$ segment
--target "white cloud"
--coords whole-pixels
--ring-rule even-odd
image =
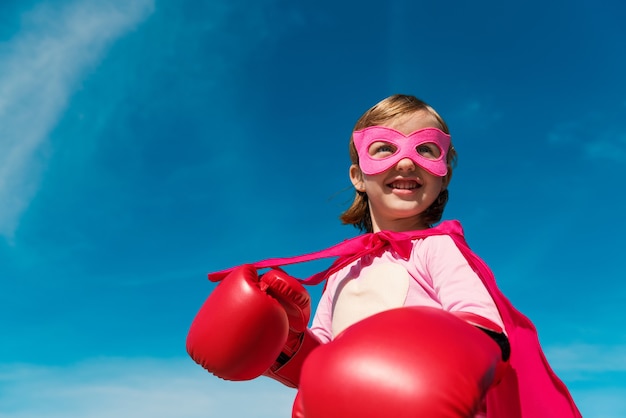
[[[21,215],[36,192],[42,170],[45,165],[45,141],[61,116],[70,96],[86,73],[106,53],[106,47],[133,28],[150,14],[154,8],[153,0],[118,0],[102,1],[72,1],[63,7],[46,3],[25,15],[21,30],[14,38],[0,47],[0,59],[3,64],[0,73],[0,234],[10,238],[16,230]]]
[[[620,109],[601,112],[595,110],[579,115],[578,119],[557,123],[547,135],[548,143],[561,148],[571,148],[579,151],[584,159],[603,162],[623,163],[626,159],[626,129],[622,116],[624,109]]]
[[[602,373],[607,372],[618,373],[622,373],[626,372],[626,345],[603,345],[581,344],[573,344],[564,346],[548,346],[545,351],[553,367],[567,373]]]
[[[493,105],[493,100],[487,96],[481,98],[468,100],[461,104],[461,106],[453,110],[448,117],[449,120],[456,120],[455,124],[459,125],[452,131],[465,132],[469,132],[478,131],[483,132],[494,128],[492,126],[503,118],[503,112]],[[480,124],[476,124],[476,120],[481,120]]]
[[[587,418],[616,418],[626,416],[626,388],[623,383],[626,375],[626,346],[622,344],[615,345],[578,343],[569,345],[557,345],[545,347],[546,356],[554,369],[567,385],[583,416]]]
[[[609,132],[594,141],[585,144],[584,148],[586,156],[591,159],[596,159],[612,161],[618,163],[626,162],[626,132],[620,134]]]
[[[265,377],[246,382],[229,382],[214,377],[187,358],[159,359],[97,358],[66,366],[48,366],[24,364],[0,365],[0,418],[134,418],[139,417],[162,418],[263,418],[290,417],[295,391]],[[567,374],[581,370],[589,372],[624,371],[624,346],[613,347],[609,346],[573,345],[572,346],[548,347],[546,351],[554,366]],[[585,418],[622,418],[626,412],[626,390],[619,380],[613,383],[597,379],[570,386],[571,392]]]
[[[230,382],[221,380],[207,373],[190,359],[117,359],[105,358],[91,360],[65,367],[52,367],[29,365],[0,365],[0,418],[127,418],[146,417],[159,418],[266,417],[289,417],[295,391],[265,377],[247,382]]]
[[[572,395],[576,401],[582,415],[586,418],[623,418],[626,414],[626,388],[604,387],[599,389],[593,389],[576,391],[572,391]]]

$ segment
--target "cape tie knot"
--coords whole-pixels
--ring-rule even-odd
[[[341,260],[338,260],[341,265],[345,265],[366,255],[375,254],[381,252],[384,248],[389,247],[399,256],[406,260],[410,258],[412,247],[412,236],[401,233],[386,231],[382,231],[375,233],[367,233],[345,241],[333,247],[333,255],[341,257]],[[333,268],[333,270],[337,268],[336,264]]]
[[[368,246],[372,246],[372,252],[384,247],[389,246],[401,257],[406,260],[410,258],[412,247],[412,237],[402,233],[397,233],[389,231],[381,231],[371,235],[371,240]]]

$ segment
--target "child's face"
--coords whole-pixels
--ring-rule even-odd
[[[385,171],[377,174],[364,174],[358,165],[351,166],[350,173],[351,181],[357,190],[365,192],[368,197],[374,233],[381,230],[393,230],[397,231],[427,228],[419,217],[436,199],[445,186],[445,177],[434,175],[416,164],[411,158],[405,157],[398,161]],[[434,116],[427,111],[422,110],[397,118],[382,125],[396,130],[407,136],[415,131],[426,128],[441,128]]]

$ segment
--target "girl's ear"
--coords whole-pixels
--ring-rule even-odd
[[[364,192],[365,188],[363,180],[363,175],[360,168],[356,163],[350,166],[349,172],[350,178],[352,183],[356,190],[360,192]]]

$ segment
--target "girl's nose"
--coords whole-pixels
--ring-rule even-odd
[[[410,158],[406,157],[402,159],[396,164],[396,169],[399,171],[414,171],[416,167],[415,168],[415,164]]]

